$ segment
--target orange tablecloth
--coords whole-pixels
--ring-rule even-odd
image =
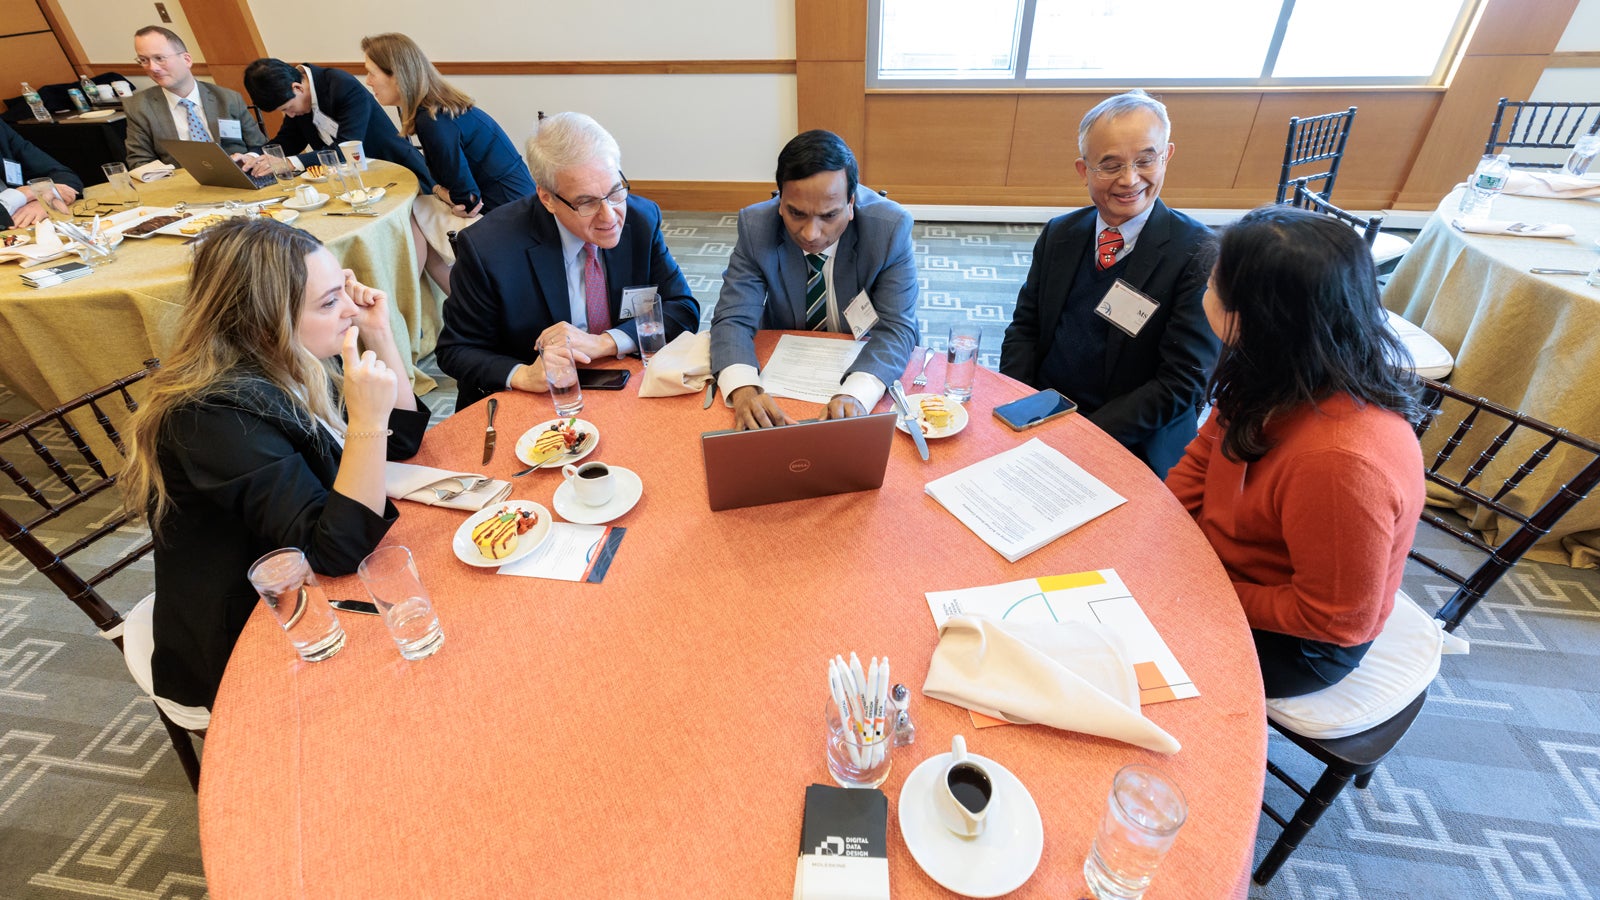
[[[916,744],[898,750],[889,781],[891,885],[895,897],[947,896],[912,860],[896,823],[898,790],[912,769],[963,732],[971,751],[1000,761],[1030,789],[1046,824],[1043,860],[1016,897],[1080,897],[1083,863],[1114,771],[1133,761],[1167,770],[1188,794],[1190,817],[1149,898],[1244,897],[1261,799],[1266,743],[1262,688],[1245,618],[1220,563],[1186,513],[1147,469],[1083,418],[1072,416],[1017,435],[991,417],[990,408],[1028,392],[1020,383],[981,370],[966,431],[932,444],[932,461],[921,463],[909,438],[897,435],[882,490],[715,513],[708,511],[698,436],[732,422],[722,404],[702,412],[699,395],[640,400],[637,374],[625,392],[589,392],[582,417],[601,429],[595,458],[636,470],[645,486],[641,503],[615,523],[629,529],[603,585],[498,576],[458,562],[449,537],[467,514],[406,503],[387,542],[410,545],[448,637],[435,657],[403,662],[378,618],[340,615],[350,641],[326,663],[301,664],[266,609],[257,609],[230,660],[207,743],[199,805],[206,872],[212,897],[788,897],[792,890],[806,784],[830,782],[822,744],[826,659],[836,653],[890,656],[897,679],[912,688]],[[1105,567],[1116,568],[1198,686],[1201,697],[1149,706],[1146,714],[1184,744],[1174,757],[1042,726],[973,729],[965,711],[919,694],[937,636],[922,593]],[[1060,449],[1130,502],[1014,564],[1007,563],[921,490],[926,481],[1036,436]],[[479,471],[484,418],[481,403],[430,431],[417,462]],[[493,476],[515,471],[514,438],[552,413],[547,397],[502,393]],[[517,479],[514,496],[549,504],[560,476],[551,470]],[[328,581],[329,596],[365,596],[354,577]],[[817,407],[785,400],[790,411],[809,414]]]

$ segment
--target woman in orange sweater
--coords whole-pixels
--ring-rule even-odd
[[[1353,230],[1332,218],[1279,206],[1254,210],[1224,232],[1204,302],[1208,320],[1225,345],[1208,389],[1215,411],[1165,481],[1197,521],[1232,579],[1252,629],[1268,698],[1297,696],[1332,686],[1356,667],[1390,615],[1424,497],[1421,455],[1412,426],[1420,414],[1414,376],[1395,364],[1408,356],[1387,327],[1369,249]]]

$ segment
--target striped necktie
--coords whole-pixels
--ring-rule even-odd
[[[1111,267],[1116,262],[1118,253],[1123,249],[1124,242],[1119,230],[1115,227],[1108,227],[1101,232],[1097,241],[1097,269],[1102,271]]]
[[[188,119],[189,141],[213,142],[204,122],[199,113],[194,102],[189,99],[184,99],[179,102],[185,109]]]
[[[584,248],[587,257],[585,267],[586,312],[588,332],[592,334],[602,334],[611,327],[605,273],[598,256],[598,247],[590,242]]]
[[[806,295],[806,326],[808,330],[826,330],[828,314],[827,305],[827,287],[823,273],[827,258],[826,254],[806,254],[806,259],[811,269],[807,284]]]

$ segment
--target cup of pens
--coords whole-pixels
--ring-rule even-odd
[[[890,683],[887,660],[873,659],[868,667],[863,667],[853,653],[849,665],[837,656],[829,665],[830,696],[825,705],[826,747],[829,772],[836,783],[845,788],[876,788],[886,780],[892,767],[893,728],[888,693]]]

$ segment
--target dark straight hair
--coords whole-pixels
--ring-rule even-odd
[[[293,99],[292,87],[303,79],[301,72],[291,64],[275,58],[261,58],[250,63],[243,74],[243,81],[254,105],[264,112],[272,112]]]
[[[1407,367],[1412,357],[1388,327],[1369,246],[1351,227],[1329,217],[1280,205],[1255,209],[1222,233],[1211,283],[1225,311],[1235,314],[1233,335],[1224,337],[1224,348],[1207,390],[1222,419],[1224,453],[1232,460],[1257,461],[1271,449],[1265,428],[1272,417],[1341,393],[1397,413],[1414,423],[1420,419],[1419,382]]]
[[[831,172],[843,170],[846,174],[848,199],[853,202],[858,181],[858,166],[852,151],[840,137],[829,131],[818,129],[802,133],[790,140],[779,154],[775,179],[780,193],[787,182],[804,179],[823,172]]]

